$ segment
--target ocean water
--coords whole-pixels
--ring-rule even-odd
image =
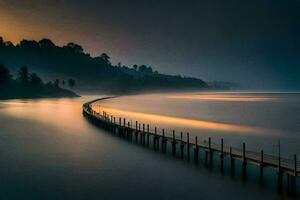
[[[231,177],[226,162],[224,175],[220,171],[216,163],[213,169],[204,166],[201,160],[199,165],[168,156],[129,142],[102,130],[89,123],[82,115],[82,103],[102,96],[86,96],[81,98],[69,99],[12,100],[0,101],[0,199],[184,199],[200,198],[205,199],[295,199],[298,198],[276,193],[276,173],[272,170],[266,170],[264,187],[258,184],[257,168],[249,166],[249,177],[247,181],[243,181],[240,174],[238,162],[236,177]],[[299,154],[299,125],[300,103],[298,94],[224,94],[218,93],[200,94],[196,93],[180,94],[172,94],[159,94],[127,96],[102,101],[95,104],[95,108],[112,114],[117,117],[124,117],[133,122],[137,120],[141,123],[149,123],[152,127],[165,128],[167,132],[175,129],[177,134],[181,131],[187,132],[204,140],[211,136],[214,142],[218,142],[223,137],[226,144],[238,147],[244,141],[249,149],[262,149],[271,154],[277,154],[279,139],[281,144],[282,156],[291,157],[295,154]]]

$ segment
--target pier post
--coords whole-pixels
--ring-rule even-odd
[[[114,132],[114,131],[113,128],[114,130],[113,125],[113,116],[111,114],[110,123],[110,129],[113,134]]]
[[[164,129],[162,129],[162,139],[161,146],[162,144],[161,148],[163,153],[167,152],[166,151],[166,146],[165,133]]]
[[[121,117],[119,117],[119,123],[118,134],[121,135],[122,133],[122,129],[121,125],[122,127]]]
[[[123,136],[126,136],[126,119],[124,117],[123,122]]]
[[[231,175],[234,176],[235,174],[235,162],[232,151],[232,147],[230,147],[230,155],[231,169]]]
[[[114,134],[116,134],[116,119],[117,118],[113,117],[113,121],[114,125],[113,123],[114,129]]]
[[[297,169],[297,157],[298,156],[294,155],[294,171],[293,175],[290,175],[290,192],[291,194],[295,194],[296,192],[296,185]]]
[[[263,172],[264,168],[264,152],[265,151],[261,150],[261,154],[260,169],[260,183],[263,184],[263,178],[264,170]]]
[[[181,159],[185,158],[184,157],[184,147],[183,138],[183,134],[181,131],[181,138],[180,136],[181,140],[180,148],[181,154]]]
[[[138,142],[138,121],[136,121],[135,134],[135,140],[137,144]]]
[[[279,193],[283,192],[282,191],[283,181],[283,173],[281,167],[281,152],[280,139],[278,142],[278,165],[277,180],[277,188]]]
[[[145,143],[145,124],[143,124],[142,137],[142,145],[145,145],[146,141]]]
[[[286,186],[287,192],[287,193],[291,193],[291,176],[288,172],[287,174],[287,182],[286,180],[287,184]]]
[[[159,150],[159,145],[160,147],[159,143],[160,135],[156,135],[156,149]]]
[[[149,129],[149,124],[147,124],[147,147],[149,147],[149,135],[150,135],[149,131],[150,127]]]
[[[279,193],[283,192],[282,191],[283,183],[283,174],[282,170],[281,170],[277,172],[277,188]]]
[[[176,145],[175,134],[175,130],[173,130],[173,135],[172,140],[173,138],[172,143],[172,152],[173,156],[176,156]]]
[[[187,156],[188,162],[190,159],[190,146],[189,133],[187,133]]]
[[[141,124],[139,122],[138,127],[139,131],[138,132],[140,136],[140,144],[142,142],[142,138],[141,129]]]
[[[196,135],[195,139],[195,143],[194,154],[194,160],[196,164],[198,164],[199,154],[198,156],[199,152],[198,143],[198,138]]]
[[[297,170],[297,156],[295,153],[294,158],[294,176],[292,176],[292,180],[291,193],[294,194],[296,193],[296,184]]]
[[[132,119],[130,123],[129,122],[130,134],[130,139],[132,142],[133,138],[133,132],[132,123]]]
[[[156,150],[156,141],[157,131],[157,127],[155,127],[155,130],[153,138],[153,149]]]
[[[243,158],[242,157],[243,161],[242,159],[243,174],[243,179],[246,180],[247,178],[247,165],[246,156],[245,143],[243,143],[243,156],[242,154]]]
[[[128,129],[127,133],[127,137],[128,139],[131,138],[131,131],[130,127],[130,123],[128,120],[127,124],[127,128],[128,126],[127,131]]]
[[[205,166],[207,166],[208,162],[208,150],[205,150]]]
[[[210,164],[209,162],[211,168],[213,164],[213,152],[211,146],[211,137],[209,137],[209,153],[210,159],[209,160]]]
[[[281,168],[281,164],[280,149],[280,141],[279,144],[279,150],[278,155],[279,153],[278,158],[278,164],[277,179],[277,189],[280,194],[282,192],[283,182],[283,173]]]
[[[220,156],[221,162],[221,171],[223,174],[224,170],[224,153],[223,155],[224,151],[224,148],[223,150],[224,146],[224,141],[222,137],[221,142],[221,152]]]

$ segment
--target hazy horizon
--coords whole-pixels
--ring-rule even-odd
[[[298,38],[300,34],[299,21],[300,15],[298,11],[300,7],[300,1],[257,1],[246,2],[234,1],[190,1],[186,3],[178,1],[116,1],[96,1],[90,0],[85,2],[60,0],[52,1],[45,0],[41,1],[31,0],[24,2],[13,0],[0,0],[0,34],[6,40],[10,40],[16,43],[23,39],[37,39],[48,38],[61,46],[69,42],[74,42],[82,45],[85,51],[96,57],[104,51],[111,56],[113,65],[120,61],[123,65],[144,64],[164,73],[185,75],[200,78],[206,81],[224,81],[235,82],[251,90],[299,91],[300,87],[299,77],[300,73],[299,47],[300,43]]]

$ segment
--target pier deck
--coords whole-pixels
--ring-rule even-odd
[[[117,119],[113,116],[105,112],[101,114],[92,109],[92,103],[102,100],[110,98],[110,97],[107,98],[98,99],[85,103],[83,106],[83,114],[95,123],[114,133],[120,134],[131,140],[134,138],[138,142],[146,146],[149,146],[151,138],[153,147],[156,150],[160,150],[163,152],[167,152],[167,145],[170,143],[173,155],[177,155],[178,151],[182,159],[185,158],[190,159],[191,155],[194,155],[194,160],[197,164],[199,157],[199,151],[201,150],[205,152],[205,161],[211,165],[213,161],[213,154],[218,154],[220,158],[222,172],[224,169],[224,158],[227,157],[231,159],[231,173],[234,174],[235,168],[235,160],[242,162],[243,177],[246,178],[247,172],[247,164],[254,164],[260,168],[260,181],[263,181],[264,170],[265,166],[276,170],[278,178],[277,180],[278,184],[278,190],[281,191],[283,187],[283,175],[286,174],[287,178],[287,189],[289,193],[295,193],[296,187],[296,179],[300,174],[300,163],[297,159],[297,155],[294,155],[294,159],[288,159],[277,156],[264,154],[264,151],[256,152],[246,150],[246,146],[243,142],[243,149],[225,146],[222,138],[219,144],[212,142],[210,137],[207,141],[199,141],[197,137],[193,138],[190,138],[189,133],[183,134],[184,133],[176,134],[174,130],[172,133],[166,133],[162,128],[160,132],[156,127],[150,130],[150,126],[145,124],[141,124],[136,121],[134,125],[125,119],[119,118]]]

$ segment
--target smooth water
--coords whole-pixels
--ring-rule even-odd
[[[300,94],[252,93],[183,93],[179,94],[157,94],[134,96],[129,96],[102,101],[94,105],[94,109],[102,113],[104,111],[116,117],[124,117],[135,125],[136,119],[140,123],[150,124],[150,130],[156,127],[161,131],[162,127],[171,135],[173,129],[178,137],[182,131],[184,136],[189,132],[192,137],[198,136],[198,140],[208,141],[208,136],[212,138],[213,142],[220,144],[220,139],[224,137],[225,145],[242,148],[242,143],[246,142],[246,149],[259,152],[262,150],[269,154],[278,155],[279,140],[281,149],[281,156],[292,158],[294,154],[300,155]]]
[[[230,176],[228,170],[222,175],[217,168],[209,169],[200,164],[199,166],[155,152],[112,135],[90,124],[82,115],[82,103],[98,97],[91,96],[73,99],[10,100],[0,102],[0,199],[189,199],[193,198],[206,199],[286,199],[291,198],[283,195],[278,195],[273,182],[276,182],[276,174],[271,171],[266,173],[266,183],[265,187],[259,186],[254,168],[249,170],[249,180],[244,183],[238,174],[234,179]],[[204,138],[211,134],[215,140],[222,136],[228,144],[238,145],[242,140],[257,147],[268,144],[267,148],[276,150],[276,140],[281,139],[282,148],[288,156],[290,152],[299,153],[299,105],[298,96],[293,94],[291,98],[281,96],[271,100],[265,97],[259,100],[253,99],[249,101],[234,99],[217,100],[212,98],[196,99],[193,93],[189,98],[184,99],[178,94],[170,95],[148,95],[124,97],[104,101],[100,104],[112,112],[130,117],[135,120],[152,122],[170,129],[174,128],[200,135]]]

